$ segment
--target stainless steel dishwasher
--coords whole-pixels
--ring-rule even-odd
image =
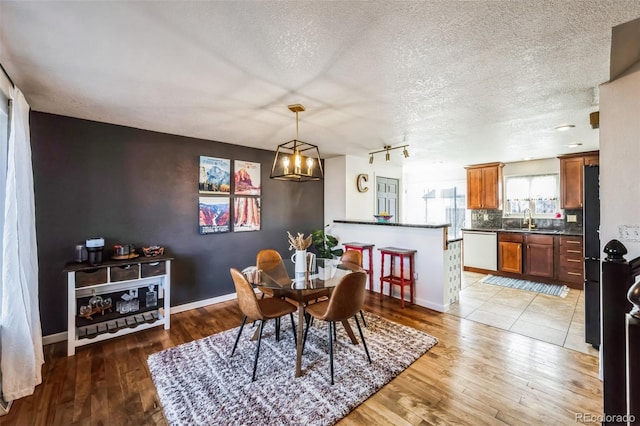
[[[485,231],[465,231],[463,233],[463,266],[470,267],[492,271],[497,271],[497,232]]]

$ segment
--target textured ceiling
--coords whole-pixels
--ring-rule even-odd
[[[295,137],[295,118],[286,105],[301,102],[308,110],[300,114],[300,139],[319,145],[323,158],[341,154],[364,155],[385,145],[410,144],[409,167],[442,164],[458,167],[473,163],[541,158],[598,148],[598,131],[590,129],[588,114],[599,109],[597,86],[608,80],[611,27],[640,16],[640,1],[424,1],[420,2],[362,1],[96,2],[33,2],[1,0],[0,5],[0,62],[24,93],[34,110],[267,149]],[[565,133],[553,130],[560,124],[573,124],[577,127]],[[583,143],[579,148],[567,148],[569,143]]]

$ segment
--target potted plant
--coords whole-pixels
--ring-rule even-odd
[[[325,233],[324,229],[312,231],[312,244],[317,253],[318,263],[318,271],[320,279],[329,279],[336,273],[336,258],[343,254],[343,250],[335,247],[338,245],[338,240],[335,236]]]
[[[325,233],[324,229],[312,231],[312,243],[317,253],[317,258],[326,259],[333,259],[338,257],[343,254],[343,250],[335,247],[338,245],[338,240],[335,236]]]

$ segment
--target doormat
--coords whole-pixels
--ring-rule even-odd
[[[481,282],[488,284],[534,292],[565,298],[569,292],[569,288],[565,285],[557,285],[541,283],[530,281],[490,275],[482,279]]]

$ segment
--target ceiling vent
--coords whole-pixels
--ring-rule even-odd
[[[598,129],[599,127],[599,111],[594,112],[590,113],[589,117],[590,121],[590,126],[591,124],[592,129]]]

